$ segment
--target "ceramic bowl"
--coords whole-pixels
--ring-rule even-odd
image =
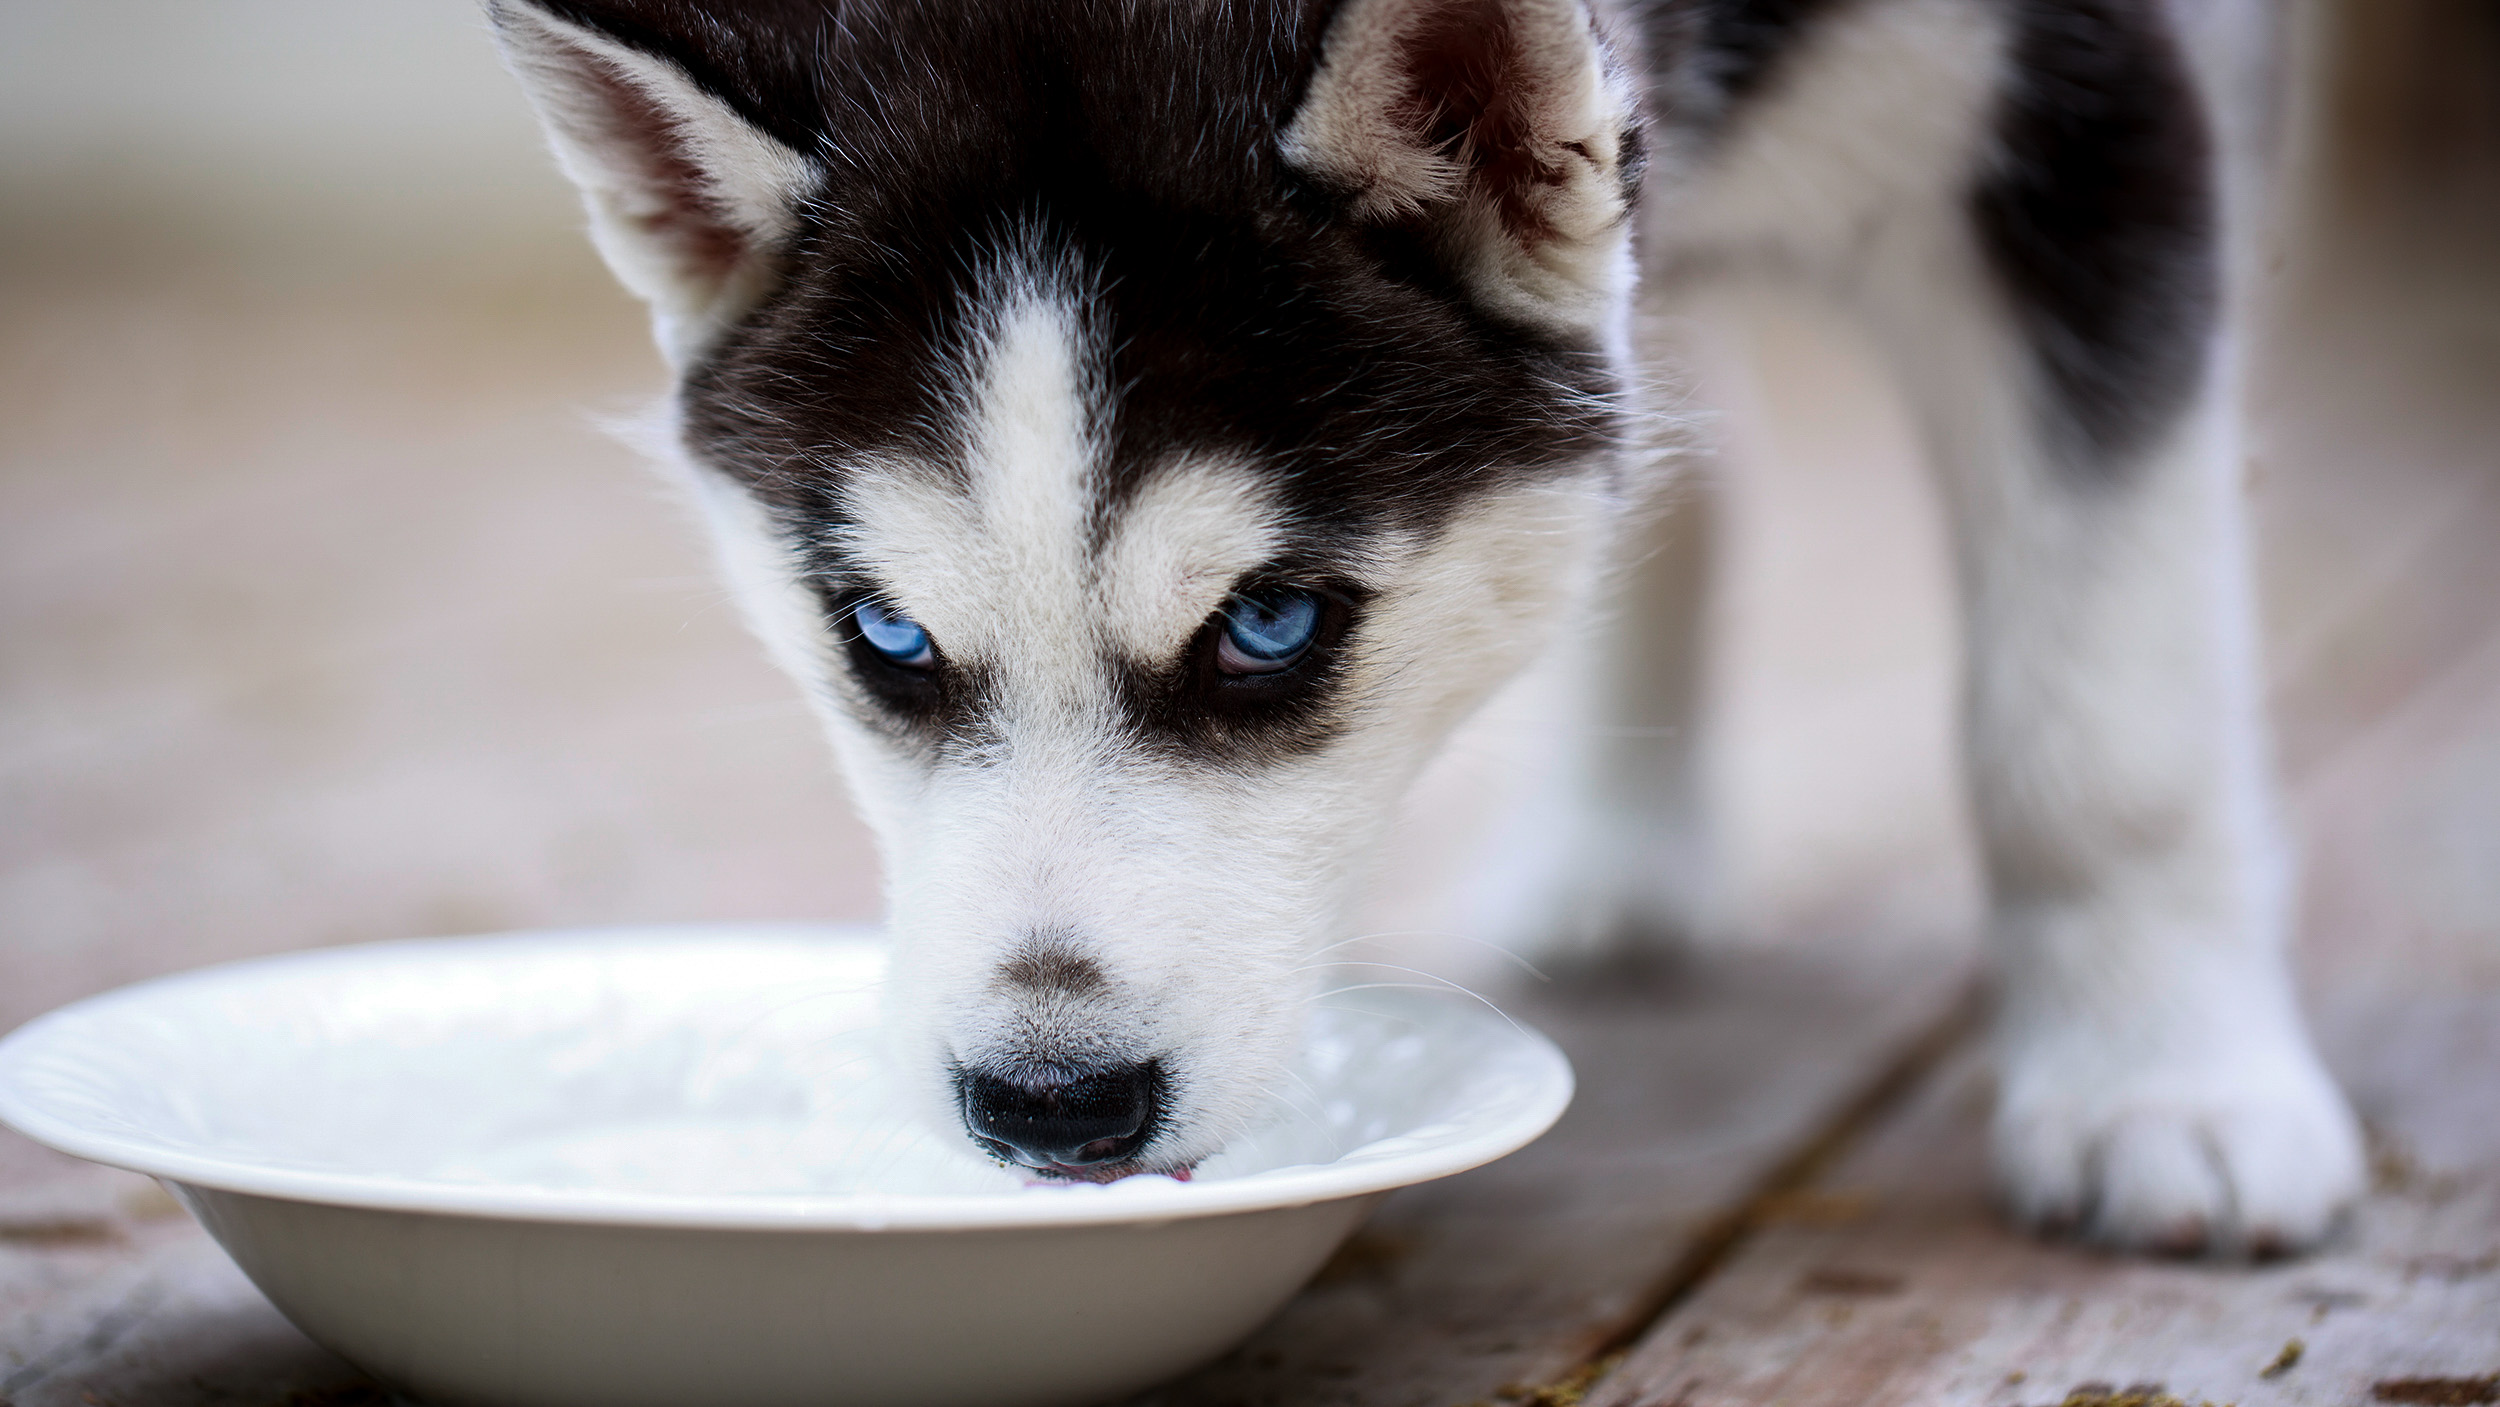
[[[883,952],[873,932],[814,928],[703,927],[512,935],[318,949],[150,981],[61,1009],[0,1040],[0,1119],[61,1151],[161,1178],[303,1331],[405,1394],[448,1407],[801,1407],[1088,1403],[1144,1387],[1219,1355],[1278,1308],[1387,1191],[1495,1160],[1541,1134],[1570,1099],[1570,1067],[1549,1041],[1462,997],[1372,990],[1320,1002],[1293,1097],[1185,1184],[1153,1176],[1102,1186],[1028,1186],[885,1098],[872,1036]]]

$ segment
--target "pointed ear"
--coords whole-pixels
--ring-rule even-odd
[[[1324,36],[1320,64],[1282,142],[1287,163],[1348,197],[1350,214],[1363,221],[1420,224],[1455,264],[1475,295],[1497,310],[1545,326],[1584,331],[1598,328],[1629,289],[1629,218],[1642,155],[1637,110],[1629,75],[1620,70],[1582,0],[1345,0]]]
[[[701,86],[678,60],[644,50],[530,0],[488,0],[487,10],[506,57],[549,133],[559,164],[584,195],[595,243],[621,282],[651,305],[658,341],[673,364],[684,366],[767,289],[801,203],[815,187],[820,173],[808,159],[746,120],[731,104]]]

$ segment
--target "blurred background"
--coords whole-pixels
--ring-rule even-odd
[[[601,426],[662,389],[640,315],[597,266],[529,117],[467,0],[10,0],[0,7],[0,1031],[55,1004],[156,972],[301,946],[530,925],[874,915],[876,864],[802,707],[737,628],[685,512]],[[2182,0],[2240,156],[2257,509],[2281,755],[2310,870],[2309,926],[2364,974],[2429,953],[2477,981],[2500,982],[2500,9],[2485,0]],[[1840,327],[1770,293],[1719,297],[1686,318],[1702,406],[1727,447],[1692,499],[1708,537],[1710,685],[1698,721],[1720,861],[1709,911],[1728,941],[1966,942],[1976,895],[1950,743],[1955,642],[1937,519],[1894,397]],[[1491,706],[1425,783],[1366,923],[1407,961],[1466,980],[1492,961],[1462,939],[1468,848],[1554,745],[1551,702],[1523,689]],[[0,1180],[43,1177],[49,1156],[0,1135]]]

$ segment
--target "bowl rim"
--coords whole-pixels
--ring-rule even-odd
[[[1569,1061],[1549,1037],[1487,1005],[1469,1017],[1497,1039],[1516,1042],[1536,1077],[1534,1089],[1511,1117],[1446,1142],[1358,1162],[1296,1165],[1219,1181],[1186,1184],[1159,1178],[988,1194],[692,1194],[470,1185],[371,1173],[306,1170],[184,1150],[83,1125],[43,1107],[17,1087],[17,1072],[102,1013],[251,972],[479,945],[776,939],[884,947],[878,927],[858,924],[702,923],[568,928],[362,943],[296,950],[214,964],[129,984],[57,1008],[0,1037],[0,1122],[62,1153],[192,1187],[282,1200],[381,1211],[520,1221],[689,1229],[870,1232],[975,1230],[1145,1223],[1298,1207],[1391,1191],[1483,1166],[1525,1146],[1550,1128],[1572,1100],[1576,1081]],[[1366,994],[1392,1004],[1418,1003],[1426,993],[1392,991]]]

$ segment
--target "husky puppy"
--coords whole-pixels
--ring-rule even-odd
[[[1598,596],[1664,473],[1640,441],[1634,283],[1781,276],[1829,295],[1896,364],[1945,487],[1969,637],[1965,723],[2000,981],[1995,1156],[2008,1205],[2024,1222],[2121,1246],[2250,1255],[2315,1243],[2362,1183],[2357,1126],[2306,1037],[2282,955],[2286,880],[2265,767],[2208,140],[2160,0],[1643,0],[1623,14],[1539,0],[487,0],[614,272],[649,304],[677,381],[671,433],[751,624],[820,711],[890,875],[895,1057],[933,1111],[998,1158],[1062,1178],[1186,1171],[1254,1119],[1284,1077],[1317,948],[1332,939],[1402,788],[1486,693],[1596,614],[1625,634],[1597,655],[1640,660],[1663,604]],[[1636,941],[1666,918],[1643,840],[1673,831],[1672,801],[1595,784],[1546,881],[1552,934],[1582,946]],[[1657,770],[1622,740],[1581,770],[1599,780]]]

